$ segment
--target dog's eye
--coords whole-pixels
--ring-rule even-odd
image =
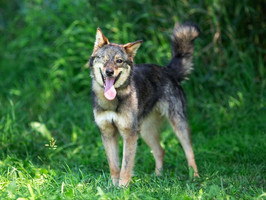
[[[122,59],[118,59],[117,58],[116,63],[122,63],[124,61]]]

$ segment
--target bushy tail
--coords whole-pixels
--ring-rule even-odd
[[[184,80],[191,71],[193,68],[192,69],[193,63],[193,54],[194,50],[193,45],[193,41],[199,36],[200,32],[200,31],[197,25],[190,23],[186,23],[181,25],[176,24],[171,37],[172,43],[172,59],[168,66],[166,67],[171,68],[171,69],[178,81],[180,81]]]

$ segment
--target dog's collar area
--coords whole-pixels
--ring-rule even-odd
[[[104,76],[101,69],[99,68],[102,79],[104,86],[106,85]],[[118,80],[122,73],[122,70],[115,79],[114,84],[115,84],[117,80]]]

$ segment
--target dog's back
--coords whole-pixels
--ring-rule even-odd
[[[152,110],[156,104],[163,105],[169,104],[166,102],[173,102],[168,105],[168,109],[173,110],[178,106],[179,114],[185,117],[185,96],[180,83],[185,79],[192,69],[193,63],[192,64],[193,54],[193,42],[195,38],[199,36],[199,29],[196,25],[190,24],[184,24],[177,27],[173,30],[172,39],[172,59],[169,64],[165,67],[160,66],[151,64],[139,64],[134,66],[133,71],[133,79],[136,90],[138,95],[139,115],[140,119],[145,118]],[[165,115],[165,106],[163,112]]]

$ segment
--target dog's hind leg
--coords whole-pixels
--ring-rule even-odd
[[[119,135],[117,130],[111,123],[107,122],[102,126],[100,127],[102,135],[101,135],[103,143],[106,153],[110,169],[111,177],[112,181],[114,185],[117,185],[119,181],[120,168],[119,167],[119,150],[118,139]]]
[[[161,175],[161,173],[163,169],[163,165],[164,151],[160,144],[159,127],[161,123],[160,122],[162,121],[162,117],[156,112],[152,112],[143,122],[141,125],[141,131],[140,129],[141,135],[142,137],[147,144],[151,149],[156,163],[155,170],[155,171],[157,175]]]
[[[169,119],[173,128],[173,129],[183,148],[185,152],[185,153],[189,168],[192,167],[194,170],[194,177],[199,177],[198,172],[197,166],[195,161],[194,154],[191,142],[190,135],[190,131],[188,126],[187,121],[185,116],[179,112],[177,112],[173,109],[171,110],[169,110]]]

